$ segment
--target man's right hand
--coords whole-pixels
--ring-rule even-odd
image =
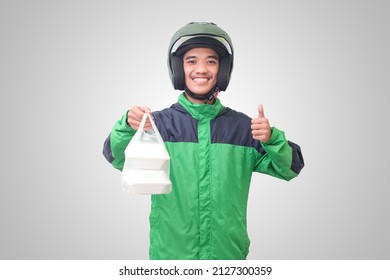
[[[145,106],[134,106],[128,111],[127,120],[127,124],[132,128],[136,130],[138,129],[142,120],[144,113],[151,114],[151,109]],[[147,118],[145,124],[144,129],[145,131],[153,128],[152,127],[152,126],[149,118]]]

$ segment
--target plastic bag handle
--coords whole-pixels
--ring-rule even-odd
[[[148,116],[151,123],[152,127],[152,128],[154,132],[157,136],[162,142],[162,138],[157,128],[151,115],[147,113],[144,113],[144,114],[139,127],[138,130],[139,130],[144,133],[144,128],[146,121],[146,120]]]
[[[142,130],[143,132],[145,124],[146,120],[146,119],[148,116],[147,112],[146,114],[145,112],[144,114],[139,127],[138,130]],[[151,119],[150,116],[149,118]]]

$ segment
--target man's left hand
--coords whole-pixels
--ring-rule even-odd
[[[267,143],[269,140],[271,136],[272,131],[268,120],[265,116],[264,113],[263,105],[259,103],[258,108],[258,117],[252,119],[251,126],[253,138],[262,142]]]

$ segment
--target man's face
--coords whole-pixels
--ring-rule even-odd
[[[219,68],[219,61],[218,54],[214,50],[207,48],[195,48],[186,52],[183,57],[183,65],[185,77],[185,83],[189,90],[196,94],[207,94],[216,84],[217,80],[217,76]]]

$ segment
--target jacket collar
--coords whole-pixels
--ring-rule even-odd
[[[183,93],[179,96],[178,100],[179,104],[183,106],[191,115],[194,118],[199,120],[202,119],[214,119],[224,108],[224,106],[223,106],[218,98],[216,98],[214,104],[197,104],[193,103],[186,98],[184,93]]]

